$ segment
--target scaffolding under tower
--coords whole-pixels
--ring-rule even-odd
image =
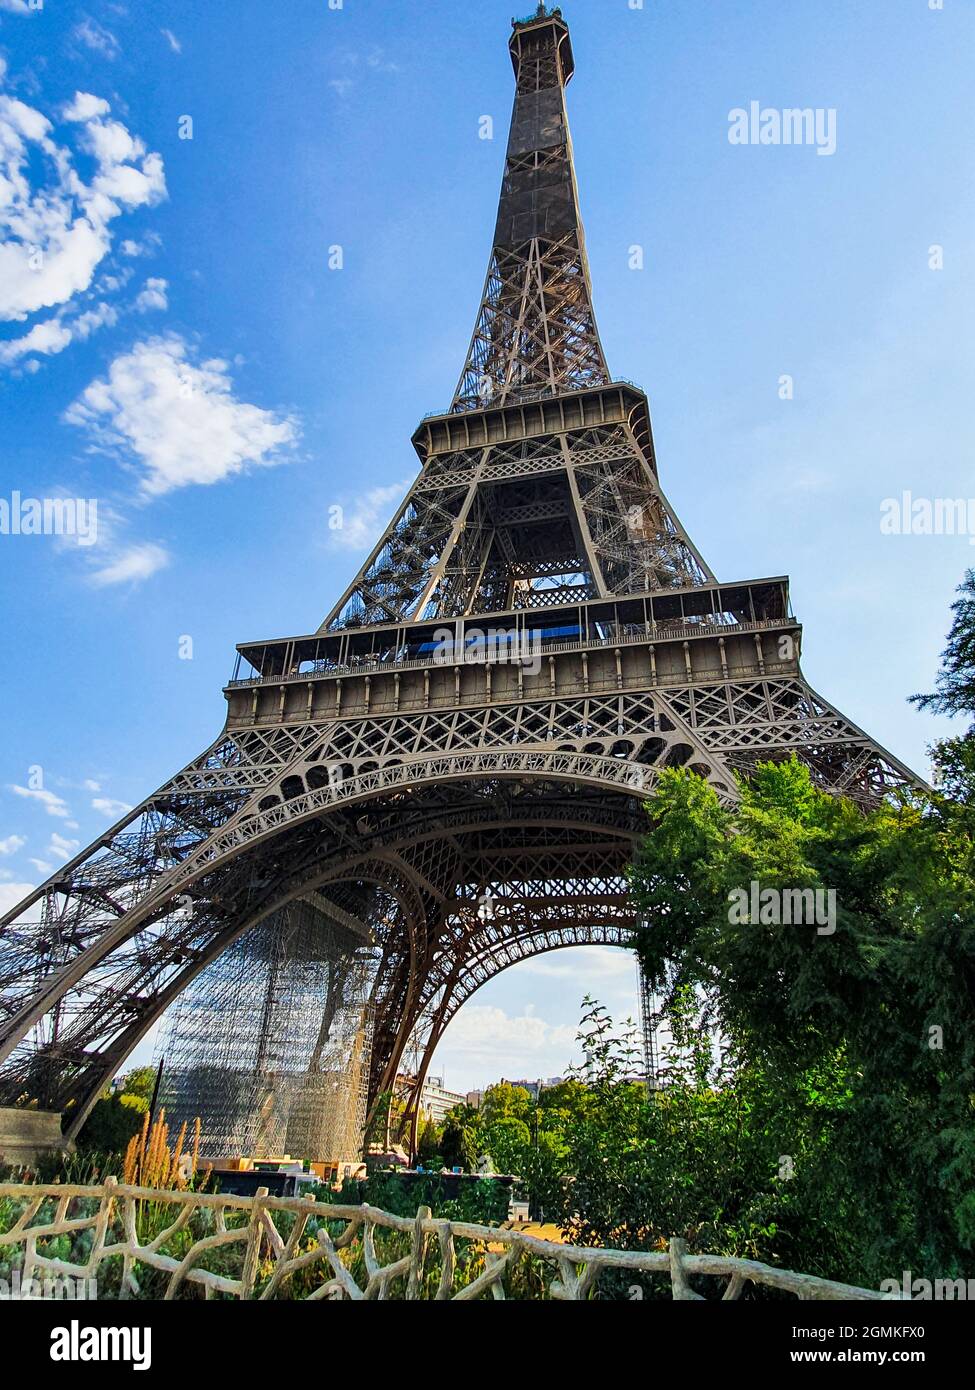
[[[659,984],[648,975],[642,959],[638,955],[637,963],[640,1004],[644,1075],[648,1091],[660,1089],[663,1084],[666,1071],[666,1053],[669,1035],[664,1018],[663,1003]]]
[[[292,903],[245,933],[197,977],[172,1010],[159,1049],[165,1059],[161,1096],[171,1127],[201,1117],[203,1157],[291,1157],[330,1162],[349,1162],[361,1156],[368,1088],[371,1036],[370,996],[377,955],[359,922],[315,893]]]

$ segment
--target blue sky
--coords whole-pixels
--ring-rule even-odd
[[[416,470],[409,437],[421,415],[449,403],[470,335],[493,229],[513,88],[506,45],[513,0],[356,0],[212,5],[0,0],[0,496],[97,498],[98,543],[0,534],[0,576],[6,632],[0,784],[0,898],[6,905],[207,745],[219,729],[236,642],[314,630],[338,597]],[[968,536],[882,535],[881,504],[889,496],[966,497],[971,494],[973,196],[970,171],[970,88],[975,12],[964,0],[925,1],[671,0],[566,2],[578,69],[568,95],[599,322],[611,369],[649,391],[662,481],[683,522],[721,579],[791,574],[794,609],[805,626],[804,668],[814,686],[912,766],[926,769],[925,746],[948,725],[909,709],[906,697],[931,685],[955,587],[975,555]],[[554,1075],[569,1060],[581,996],[590,988],[618,1013],[636,1011],[635,970],[625,956],[579,950],[519,966],[480,992],[450,1028],[439,1060],[450,1084],[465,1088],[503,1074]],[[836,151],[728,143],[730,110],[760,105],[836,109]],[[344,507],[344,531],[328,530],[329,507]],[[479,139],[481,116],[494,117],[495,140]],[[781,376],[794,378],[794,400],[779,399]],[[943,246],[943,270],[930,269],[930,247]],[[643,248],[644,270],[630,269],[632,246]]]

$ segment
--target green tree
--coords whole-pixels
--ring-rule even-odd
[[[484,1092],[480,1109],[481,1118],[485,1127],[489,1128],[499,1120],[513,1118],[525,1122],[530,1114],[532,1102],[530,1094],[525,1088],[503,1081],[490,1087]]]
[[[141,1130],[148,1105],[142,1097],[135,1095],[105,1094],[96,1101],[87,1120],[79,1133],[78,1144],[80,1149],[106,1154],[123,1155],[131,1138]]]
[[[442,1153],[441,1146],[442,1127],[436,1125],[431,1118],[425,1118],[419,1130],[417,1142],[417,1159],[425,1166],[431,1166],[431,1160]]]
[[[592,1105],[592,1096],[584,1084],[578,1077],[568,1077],[550,1087],[544,1087],[537,1102],[543,1126],[553,1129],[563,1127],[570,1119],[582,1117]]]
[[[524,1156],[531,1143],[531,1133],[525,1120],[512,1115],[503,1115],[487,1125],[484,1132],[484,1144],[492,1159],[496,1172],[504,1174],[519,1174],[524,1166]]]
[[[845,1276],[875,1281],[900,1268],[958,1269],[969,1260],[975,1239],[975,912],[973,843],[964,808],[942,796],[910,795],[867,812],[817,790],[804,764],[759,765],[733,810],[721,806],[713,790],[691,772],[665,771],[649,809],[653,826],[633,875],[634,892],[648,927],[637,939],[644,966],[665,991],[671,1016],[691,998],[702,1025],[713,1027],[725,1042],[729,1068],[720,1083],[719,1110],[736,1091],[744,1110],[738,1138],[753,1142],[756,1112],[795,1171],[788,1201],[793,1223],[803,1221],[810,1259],[848,1234]],[[776,925],[729,912],[730,895],[754,882],[777,890],[810,888],[836,894],[835,930]]]
[[[123,1076],[121,1082],[117,1088],[119,1094],[139,1097],[145,1100],[147,1107],[151,1100],[155,1087],[157,1072],[156,1068],[149,1066],[143,1066],[131,1070]]]
[[[939,806],[942,813],[953,812],[956,825],[965,824],[969,834],[975,827],[975,571],[969,569],[958,591],[959,597],[952,606],[954,617],[933,693],[913,696],[911,701],[921,709],[952,717],[966,718],[970,725],[963,736],[939,740],[930,749],[935,770],[936,785],[946,800]]]
[[[466,1172],[474,1171],[481,1151],[481,1120],[477,1109],[469,1105],[460,1105],[451,1110],[446,1116],[441,1135],[440,1151],[448,1168],[460,1167]]]
[[[975,570],[968,570],[958,590],[959,597],[952,606],[954,617],[936,681],[934,693],[913,696],[911,701],[921,709],[951,716],[975,716]],[[969,733],[975,732],[975,726],[970,726]]]

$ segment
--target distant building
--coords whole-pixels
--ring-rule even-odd
[[[541,1092],[563,1082],[564,1077],[553,1077],[545,1080],[538,1079],[533,1081],[525,1080],[518,1080],[510,1082],[511,1086],[519,1087],[527,1091],[533,1100],[537,1100]]]
[[[420,1093],[420,1111],[428,1119],[437,1124],[442,1124],[447,1114],[456,1107],[469,1103],[467,1095],[447,1090],[443,1085],[443,1081],[442,1077],[427,1077]],[[399,1086],[406,1090],[412,1085],[412,1078],[401,1075],[397,1078]]]
[[[564,1077],[559,1076],[545,1079],[508,1081],[505,1077],[495,1084],[508,1084],[526,1090],[531,1098],[537,1100],[540,1090],[543,1091],[560,1084],[564,1081]],[[467,1092],[466,1103],[476,1108],[480,1108],[486,1092],[491,1087],[487,1087]]]
[[[541,1081],[537,1079],[533,1081],[525,1080],[514,1080],[508,1083],[512,1086],[525,1090],[533,1100],[537,1100],[539,1090],[542,1085]]]

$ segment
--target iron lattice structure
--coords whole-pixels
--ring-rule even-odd
[[[419,1055],[418,1086],[445,1028],[465,998],[500,971],[535,954],[577,944],[628,944],[633,925],[625,874],[646,823],[641,806],[663,767],[693,767],[729,802],[754,761],[800,754],[822,787],[868,805],[917,779],[809,686],[800,669],[801,632],[782,576],[720,584],[695,549],[659,486],[647,398],[637,387],[611,378],[596,330],[564,98],[574,65],[567,24],[545,8],[514,27],[510,45],[517,90],[494,245],[472,344],[451,409],[424,420],[413,437],[421,472],[380,541],[317,634],[241,645],[223,733],[211,747],[4,918],[0,959],[0,1050],[5,1097],[29,1093],[50,1107],[71,1108],[73,1135],[99,1091],[162,1013],[203,971],[271,915],[314,894],[366,930],[376,955],[372,991],[371,1101],[392,1087],[408,1043]]]

